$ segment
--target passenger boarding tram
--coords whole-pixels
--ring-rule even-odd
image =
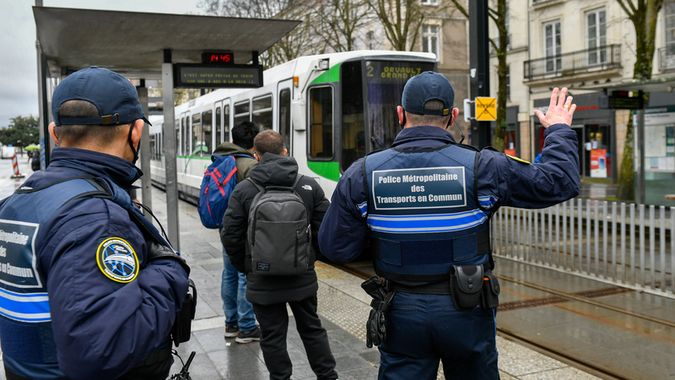
[[[430,53],[379,51],[356,51],[301,57],[264,71],[264,86],[256,89],[220,89],[175,107],[175,130],[177,142],[177,165],[178,187],[181,198],[195,202],[198,197],[203,173],[209,164],[212,151],[223,141],[231,141],[230,129],[243,121],[252,121],[261,129],[273,129],[283,136],[290,153],[298,162],[301,173],[315,178],[330,198],[340,176],[354,161],[370,152],[390,146],[400,129],[394,108],[400,103],[403,87],[408,78],[424,71],[436,69],[435,55]],[[161,187],[165,181],[162,140],[163,122],[154,122],[150,130],[152,180]]]

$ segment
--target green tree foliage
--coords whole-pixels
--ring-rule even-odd
[[[7,144],[11,144],[15,146],[25,146],[39,143],[39,134],[38,119],[33,116],[18,116],[11,119],[8,128],[0,128],[0,143],[7,145]]]
[[[658,14],[663,6],[663,0],[616,0],[627,15],[634,27],[636,35],[636,61],[634,65],[633,79],[646,80],[651,79],[653,60],[655,48],[655,39]],[[628,121],[625,143],[619,177],[619,195],[623,200],[634,200],[634,184],[635,180],[634,159],[634,152],[633,148],[635,135],[632,116]]]

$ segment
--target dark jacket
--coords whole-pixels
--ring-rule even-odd
[[[476,168],[476,184],[480,205],[491,212],[496,212],[500,206],[511,206],[523,208],[543,208],[562,202],[578,195],[580,187],[578,145],[576,133],[567,125],[558,124],[550,127],[545,131],[545,145],[541,155],[541,162],[533,164],[504,154],[491,148],[482,149],[477,157]],[[362,254],[368,238],[369,230],[366,224],[368,196],[364,185],[363,158],[353,163],[340,179],[333,194],[331,206],[321,227],[319,239],[323,256],[337,262],[348,262],[354,260]],[[421,126],[403,129],[396,138],[392,146],[401,149],[409,147],[437,148],[455,142],[450,133],[441,128],[429,126]]]
[[[131,219],[127,211],[113,201],[99,198],[89,198],[60,209],[51,222],[40,225],[35,244],[39,272],[46,280],[51,310],[53,336],[57,349],[59,366],[70,379],[115,379],[140,364],[159,347],[167,344],[170,331],[187,290],[188,273],[175,259],[158,259],[151,261],[147,259],[149,239]],[[23,186],[38,188],[67,178],[84,177],[100,177],[113,182],[127,191],[131,190],[133,184],[142,174],[134,165],[118,157],[92,151],[70,148],[59,148],[54,150],[51,163],[46,170],[37,172],[25,182]],[[125,284],[108,279],[97,265],[96,254],[103,241],[112,237],[127,241],[137,254],[141,269],[136,278]]]
[[[230,199],[224,220],[224,226],[221,232],[221,240],[234,266],[240,271],[245,272],[250,265],[247,261],[246,247],[249,210],[254,197],[259,191],[250,181],[243,181],[237,185]],[[264,276],[248,273],[247,296],[250,302],[261,304],[273,304],[277,303],[302,300],[315,294],[318,288],[316,273],[313,269],[305,274],[294,276]],[[298,167],[294,158],[266,153],[260,163],[250,171],[249,177],[262,186],[292,186],[298,173]],[[329,204],[323,191],[315,180],[304,175],[299,181],[295,189],[304,202],[311,216],[314,250],[318,253],[317,237],[319,228]]]
[[[250,157],[236,157],[237,177],[237,183],[241,182],[248,177],[250,170],[258,163],[249,151],[233,143],[228,142],[224,142],[216,148],[213,155],[230,155],[234,154],[247,155]]]

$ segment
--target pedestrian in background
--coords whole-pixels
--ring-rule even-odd
[[[311,367],[318,379],[336,379],[335,360],[331,352],[326,332],[317,314],[317,296],[318,284],[314,268],[315,252],[319,252],[316,236],[329,203],[319,185],[314,179],[298,174],[298,166],[294,158],[289,157],[281,135],[271,130],[264,130],[256,136],[254,143],[256,158],[261,162],[250,171],[249,179],[238,184],[230,200],[226,213],[221,238],[234,266],[247,273],[248,283],[247,296],[252,303],[262,330],[261,347],[265,363],[270,373],[270,379],[290,379],[292,372],[292,364],[287,350],[288,304],[293,312],[297,328],[305,348]],[[300,203],[301,220],[250,220],[263,205],[262,197],[269,191],[278,191],[280,202],[269,202],[274,215],[266,215],[272,219],[288,210],[283,206]],[[285,264],[297,268],[297,274],[275,275],[276,268]],[[280,233],[279,225],[296,223],[306,227]],[[270,260],[259,260],[251,244],[252,239],[257,245],[256,249],[265,249],[263,253]],[[258,239],[251,238],[255,232]]]
[[[363,286],[375,299],[368,323],[368,341],[380,347],[379,379],[436,379],[440,360],[447,379],[499,379],[495,342],[495,315],[499,290],[490,249],[489,220],[500,206],[531,208],[547,207],[574,197],[579,193],[579,164],[576,133],[570,128],[575,107],[565,89],[553,89],[547,114],[536,111],[540,122],[546,128],[545,143],[540,163],[535,164],[489,149],[478,151],[474,148],[456,143],[447,129],[452,126],[460,111],[453,106],[454,91],[449,81],[441,74],[426,71],[410,79],[404,87],[401,105],[396,110],[400,124],[404,127],[389,149],[369,155],[355,162],[340,179],[319,234],[321,253],[330,259],[342,263],[356,260],[367,248],[374,256],[374,268],[379,277],[365,282]]]
[[[251,304],[246,297],[246,288],[247,284],[246,275],[233,266],[223,246],[223,259],[224,265],[221,284],[221,295],[225,317],[225,338],[235,338],[236,343],[248,343],[260,340],[260,330],[256,323],[255,313]],[[214,155],[227,156],[231,155],[235,156],[237,172],[237,183],[244,181],[248,176],[251,169],[258,163],[253,154],[253,141],[259,130],[254,124],[248,121],[244,121],[232,128],[232,143],[226,141],[216,148]]]

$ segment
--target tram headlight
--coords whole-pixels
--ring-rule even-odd
[[[318,69],[321,70],[328,70],[330,66],[329,62],[329,58],[325,58],[318,61]]]

